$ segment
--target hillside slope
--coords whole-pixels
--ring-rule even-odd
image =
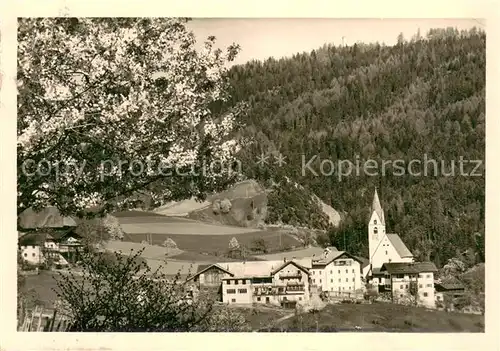
[[[155,209],[153,212],[168,216],[183,216],[193,219],[211,223],[252,228],[262,227],[266,224],[292,223],[299,226],[324,229],[330,226],[338,226],[340,219],[339,213],[330,206],[325,203],[317,196],[298,184],[286,181],[282,184],[265,187],[254,180],[249,179],[236,184],[225,191],[208,196],[206,200],[202,202],[192,199],[176,202],[172,202]],[[293,217],[293,221],[283,220],[280,209],[273,206],[276,198],[281,196],[285,193],[290,198],[288,214]],[[231,204],[227,212],[219,210],[213,205],[225,200],[229,200]],[[294,191],[283,190],[293,186]],[[268,205],[271,199],[271,206]]]
[[[334,246],[345,239],[348,251],[362,255],[367,253],[366,222],[374,188],[378,187],[382,204],[386,211],[387,231],[398,232],[419,260],[433,260],[439,267],[458,252],[474,250],[478,262],[484,261],[484,168],[485,141],[485,32],[475,29],[461,32],[451,28],[432,30],[424,38],[418,34],[409,41],[400,36],[397,45],[358,44],[348,47],[327,45],[314,51],[279,60],[254,61],[231,68],[230,79],[233,87],[231,104],[245,102],[250,107],[242,122],[247,126],[241,135],[255,142],[239,154],[247,176],[268,187],[274,182],[282,183],[286,176],[320,198],[329,206],[347,212],[338,229],[331,231],[329,239]],[[322,214],[291,186],[284,186],[278,191],[270,194],[268,203],[270,220],[294,224],[307,218],[319,227],[323,226]],[[265,167],[255,164],[255,160],[266,148],[271,152],[278,151],[286,157],[286,164],[281,166],[271,163]],[[359,167],[344,176],[339,161],[359,162]],[[459,173],[459,160],[479,160],[464,165],[465,175]],[[363,164],[370,159],[377,167],[364,171]],[[412,172],[409,165],[414,159],[422,165]],[[312,172],[302,166],[312,158]],[[422,164],[427,160],[432,160],[425,174]],[[455,169],[454,177],[449,175],[453,161]],[[403,170],[402,175],[396,166],[396,160]],[[383,161],[390,164],[383,169]]]

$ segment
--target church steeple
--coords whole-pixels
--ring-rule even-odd
[[[375,191],[371,209],[371,214],[373,214],[373,212],[376,212],[381,221],[381,225],[385,225],[385,221],[384,212],[383,210],[378,196],[377,190],[375,187]]]

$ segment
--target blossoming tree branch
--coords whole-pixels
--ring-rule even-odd
[[[193,33],[185,27],[188,19],[150,18],[30,18],[18,20],[18,125],[17,129],[18,179],[18,214],[28,207],[56,206],[62,213],[83,216],[102,214],[117,207],[134,206],[138,194],[145,192],[154,203],[179,200],[195,196],[201,198],[209,192],[220,190],[237,177],[230,167],[240,146],[235,137],[237,126],[235,119],[243,109],[239,106],[216,113],[213,109],[229,98],[225,75],[229,62],[233,60],[239,49],[235,44],[223,51],[214,47],[215,37],[209,37],[203,45],[197,45]]]

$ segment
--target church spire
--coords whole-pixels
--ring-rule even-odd
[[[371,213],[376,212],[381,221],[381,225],[385,225],[385,222],[384,211],[383,211],[378,195],[376,187],[375,190],[373,201],[372,204]]]

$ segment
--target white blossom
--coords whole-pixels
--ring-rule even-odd
[[[37,181],[18,185],[18,202],[26,206],[53,202],[81,208],[102,204],[113,194],[145,182],[155,175],[156,166],[162,162],[173,166],[190,167],[197,161],[200,146],[208,134],[212,137],[212,158],[230,161],[239,147],[237,141],[229,137],[235,126],[233,113],[228,113],[223,117],[211,115],[208,107],[212,101],[226,98],[226,87],[221,78],[226,69],[225,59],[217,58],[209,43],[203,52],[196,52],[194,37],[183,25],[182,19],[152,18],[147,28],[142,27],[141,19],[122,19],[126,24],[117,28],[114,19],[80,18],[76,19],[30,18],[19,20],[18,71],[18,156],[20,161],[48,157],[53,164],[64,161],[74,166],[65,168],[66,172],[48,180],[51,195],[37,187],[33,188]],[[128,168],[119,166],[120,161],[138,160],[149,165],[140,176],[134,177]],[[99,175],[103,173],[115,177],[116,189],[111,190]],[[203,73],[214,85],[210,88],[200,90],[198,84]],[[160,90],[154,81],[161,76],[166,83]],[[172,194],[166,185],[161,196]],[[214,179],[224,178],[219,174],[211,174]],[[103,163],[113,163],[104,171]],[[112,192],[104,198],[102,192]],[[60,198],[54,198],[54,194],[60,194]],[[28,81],[37,85],[27,85]]]

